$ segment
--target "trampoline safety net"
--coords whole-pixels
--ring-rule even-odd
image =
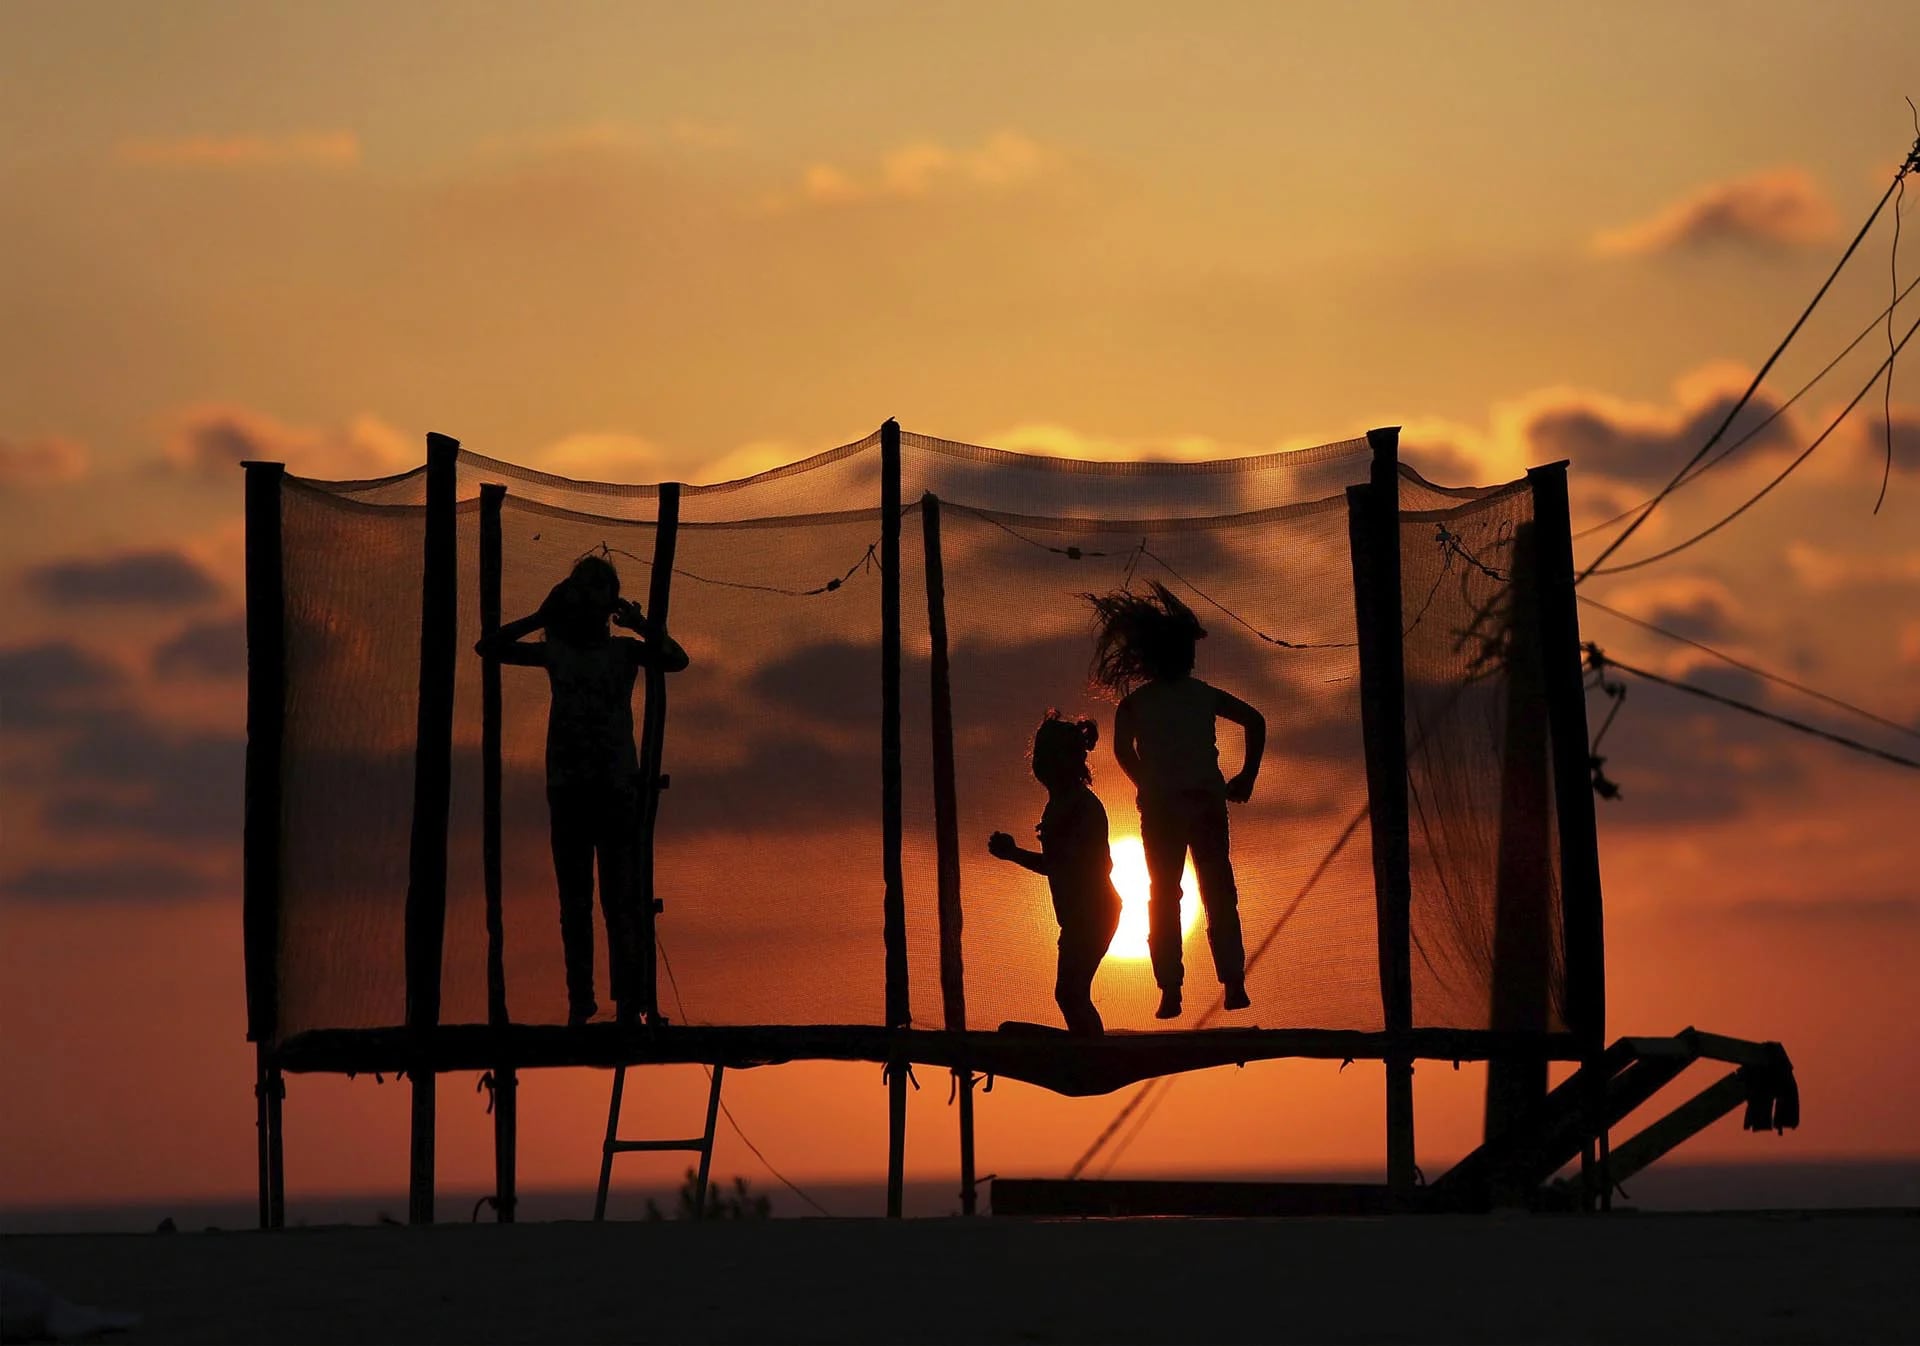
[[[1137,806],[1111,747],[1112,704],[1090,691],[1091,611],[1080,595],[1159,580],[1206,624],[1195,673],[1265,712],[1269,746],[1253,800],[1230,815],[1253,1010],[1232,1019],[1266,1027],[1378,1030],[1384,1027],[1347,489],[1369,478],[1367,440],[1231,461],[1098,463],[1020,455],[906,433],[900,447],[904,882],[909,1005],[915,1027],[991,1028],[1008,1019],[1053,1023],[1054,920],[1044,880],[987,856],[987,834],[1005,829],[1029,846],[1045,797],[1025,759],[1030,734],[1049,707],[1101,723],[1092,784],[1108,810],[1126,912],[1093,991],[1108,1028],[1154,1028]],[[878,435],[733,484],[682,489],[669,625],[692,665],[670,677],[656,854],[660,1006],[674,1022],[712,1026],[885,1023],[881,801],[881,443]],[[1564,955],[1551,777],[1525,541],[1534,509],[1528,484],[1444,490],[1401,468],[1398,493],[1412,890],[1413,1026],[1564,1031]],[[426,470],[370,482],[283,481],[280,492],[285,681],[273,1041],[317,1029],[396,1028],[407,1018],[405,931],[419,693]],[[616,565],[626,596],[646,600],[660,494],[656,488],[572,482],[462,450],[457,459],[458,630],[440,1023],[487,1022],[489,933],[483,880],[480,485],[501,484],[502,617],[530,614],[580,556],[601,551]],[[508,1015],[515,1024],[563,1024],[568,1010],[545,790],[546,677],[538,668],[502,668],[501,936]],[[924,513],[937,497],[950,667],[963,922],[943,935],[937,900]],[[1214,998],[1205,927],[1190,875],[1184,913],[1189,1022]],[[964,969],[965,1023],[941,997],[942,952]],[[595,915],[599,1003],[610,1013],[604,931]],[[1221,722],[1221,765],[1238,769],[1240,732]]]

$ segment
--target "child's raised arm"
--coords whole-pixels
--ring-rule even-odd
[[[648,640],[631,642],[639,647],[639,661],[644,667],[654,662],[657,648],[658,665],[664,672],[675,673],[685,670],[690,665],[690,659],[681,646],[670,636],[663,633],[658,647]],[[614,623],[639,634],[644,634],[646,619],[640,605],[629,600],[621,603],[614,613]]]
[[[1041,852],[1027,850],[1019,846],[1010,834],[1003,832],[996,832],[990,835],[988,843],[989,852],[996,858],[1015,863],[1044,878],[1048,873],[1044,856]]]
[[[536,613],[501,626],[490,636],[483,636],[475,645],[475,652],[483,657],[493,658],[504,664],[524,666],[539,666],[543,662],[542,653],[537,644],[523,639],[546,624],[542,613]]]
[[[1226,784],[1227,797],[1231,802],[1244,803],[1249,800],[1263,758],[1266,735],[1265,717],[1247,702],[1216,688],[1216,715],[1241,726],[1245,734],[1245,756],[1241,772]]]

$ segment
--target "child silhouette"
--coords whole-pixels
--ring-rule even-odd
[[[1093,979],[1118,927],[1122,900],[1112,884],[1107,814],[1089,787],[1091,778],[1086,756],[1097,741],[1098,727],[1090,720],[1069,723],[1050,710],[1033,737],[1030,755],[1033,773],[1048,792],[1048,802],[1037,828],[1041,851],[1021,849],[1010,834],[995,831],[987,842],[990,854],[1046,877],[1060,928],[1055,998],[1071,1033],[1100,1036],[1105,1028],[1090,995]]]
[[[476,645],[476,651],[506,664],[545,668],[552,693],[545,755],[551,848],[559,899],[571,1026],[595,1017],[592,917],[595,864],[598,860],[600,901],[607,932],[610,988],[621,1020],[631,1019],[641,1010],[633,904],[633,855],[641,798],[638,761],[633,739],[632,694],[638,671],[656,662],[668,673],[687,668],[688,656],[669,637],[659,650],[643,640],[611,636],[609,620],[638,633],[646,620],[637,603],[621,599],[619,574],[606,558],[593,554],[578,560],[569,576],[554,586],[536,614],[506,624]],[[544,628],[543,641],[524,638]]]
[[[1115,715],[1115,757],[1137,788],[1143,848],[1149,875],[1149,950],[1161,999],[1156,1018],[1176,1019],[1182,1008],[1181,882],[1186,856],[1191,853],[1207,922],[1210,951],[1229,1011],[1247,1008],[1244,952],[1229,845],[1227,803],[1248,801],[1265,751],[1265,719],[1253,706],[1192,676],[1196,642],[1207,634],[1190,609],[1161,584],[1151,583],[1147,595],[1122,591],[1085,596],[1095,610],[1097,635],[1091,674],[1093,682],[1122,697]],[[1220,770],[1215,733],[1216,717],[1240,724],[1245,732],[1245,759],[1240,772],[1229,782]]]

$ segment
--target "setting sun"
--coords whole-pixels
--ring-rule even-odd
[[[1145,959],[1149,956],[1148,935],[1148,909],[1150,885],[1142,841],[1137,837],[1122,837],[1111,841],[1113,882],[1124,903],[1118,929],[1109,950],[1109,957]],[[1191,932],[1199,911],[1195,873],[1189,859],[1182,877],[1181,928],[1183,940]]]

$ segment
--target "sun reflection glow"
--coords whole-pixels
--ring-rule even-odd
[[[1112,840],[1110,846],[1113,862],[1112,879],[1123,901],[1122,917],[1107,956],[1142,960],[1149,957],[1148,933],[1149,929],[1148,911],[1150,884],[1141,840],[1137,837],[1120,837]],[[1194,870],[1190,859],[1182,877],[1181,925],[1183,940],[1192,930],[1200,911]]]

